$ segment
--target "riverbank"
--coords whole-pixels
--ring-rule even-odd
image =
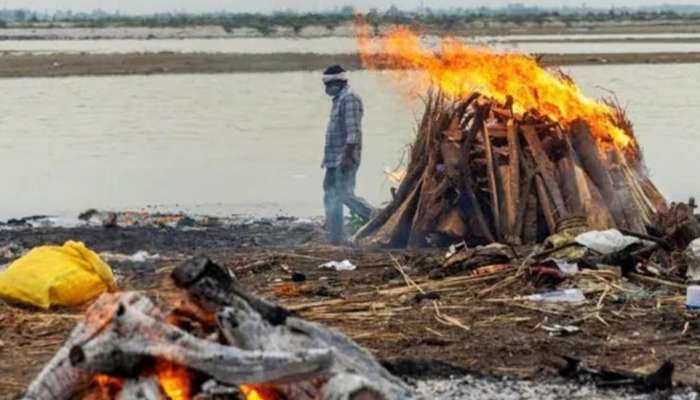
[[[289,53],[267,54],[217,54],[195,53],[131,53],[129,54],[67,54],[33,55],[7,55],[0,58],[0,78],[52,77],[116,75],[179,74],[206,74],[272,72],[317,71],[331,64],[343,64],[347,69],[356,70],[364,68],[357,54],[310,54]],[[578,54],[549,54],[540,56],[541,63],[549,66],[588,65],[700,63],[700,52],[688,53],[618,53]]]
[[[326,242],[320,223],[292,218],[248,219],[191,218],[184,215],[108,214],[84,213],[85,225],[71,227],[31,227],[36,219],[15,221],[0,228],[0,257],[5,264],[37,246],[80,239],[112,265],[121,290],[139,290],[158,297],[174,293],[167,277],[175,266],[195,255],[206,255],[232,270],[246,287],[299,313],[302,317],[339,329],[367,348],[396,374],[418,380],[475,375],[479,383],[433,382],[427,385],[432,392],[447,384],[450,389],[441,398],[450,399],[478,392],[485,395],[472,398],[492,398],[505,381],[481,378],[485,376],[534,380],[533,387],[558,382],[546,389],[546,393],[580,393],[592,390],[591,383],[614,379],[606,385],[622,386],[622,392],[600,389],[599,398],[616,398],[644,387],[619,377],[653,373],[666,359],[675,363],[674,384],[700,387],[696,353],[700,324],[697,315],[688,313],[683,306],[683,291],[677,287],[619,278],[611,271],[584,271],[569,279],[571,284],[583,289],[588,300],[582,304],[528,302],[523,297],[538,290],[526,278],[514,275],[516,268],[462,273],[442,279],[429,278],[430,272],[441,266],[445,250],[378,250],[331,246]],[[8,361],[0,365],[1,400],[15,398],[56,351],[85,310],[81,307],[42,311],[0,303],[0,358]],[[358,268],[342,272],[319,269],[320,263],[348,259]],[[573,369],[566,359],[579,361],[582,369]],[[528,398],[544,398],[544,392],[537,392]],[[516,393],[530,392],[533,388],[517,388]],[[595,375],[600,370],[622,374]],[[483,382],[488,383],[490,390],[483,391]],[[522,260],[512,260],[515,267]]]

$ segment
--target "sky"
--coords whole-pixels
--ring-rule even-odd
[[[0,0],[0,8],[27,8],[35,10],[45,10],[70,9],[74,11],[89,11],[99,8],[109,11],[119,10],[126,13],[144,13],[174,11],[202,12],[223,10],[235,12],[252,11],[267,12],[277,10],[291,9],[301,11],[314,11],[331,9],[345,5],[351,5],[363,9],[373,7],[386,8],[393,4],[399,5],[405,9],[413,9],[419,6],[422,0],[259,0],[255,1],[245,0]],[[589,0],[585,1],[541,0],[423,0],[427,7],[437,8],[460,7],[476,7],[484,5],[496,7],[519,2],[527,5],[550,6],[576,6],[587,5],[593,7],[598,7],[654,5],[665,3],[680,4],[700,4],[700,0]]]

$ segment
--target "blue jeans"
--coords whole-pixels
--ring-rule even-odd
[[[350,210],[365,220],[369,220],[372,212],[372,208],[367,201],[355,195],[356,177],[359,165],[355,166],[343,172],[340,167],[334,168],[326,168],[326,172],[323,184],[324,194],[324,203],[326,218],[326,229],[329,233],[331,241],[336,242],[342,241],[343,237],[343,205],[347,206]]]

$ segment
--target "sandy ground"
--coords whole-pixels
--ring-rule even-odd
[[[666,393],[642,394],[631,391],[610,389],[602,389],[590,384],[581,385],[556,379],[544,382],[523,381],[507,379],[496,379],[467,376],[463,378],[454,379],[421,381],[417,383],[418,391],[428,398],[438,400],[492,399],[515,400],[557,400],[561,399],[576,400],[604,400],[612,398],[622,400],[654,400],[658,399],[677,400],[695,400],[699,398],[698,393],[690,389],[684,389]]]
[[[259,295],[275,300],[304,317],[337,328],[368,348],[394,373],[421,382],[420,387],[438,394],[436,398],[586,398],[582,393],[598,398],[626,396],[631,399],[648,399],[637,392],[639,385],[623,385],[622,391],[604,392],[593,384],[604,384],[612,373],[641,376],[654,372],[667,359],[675,364],[673,380],[680,396],[691,395],[685,384],[700,388],[700,366],[697,355],[700,336],[700,315],[687,313],[683,305],[683,289],[615,278],[594,272],[579,275],[566,284],[586,288],[586,305],[535,304],[517,299],[540,290],[507,271],[476,275],[467,272],[439,280],[428,279],[427,274],[438,266],[445,250],[388,251],[329,246],[318,223],[285,219],[227,223],[212,218],[205,223],[161,224],[106,229],[101,227],[0,229],[0,261],[7,262],[34,246],[80,239],[96,251],[112,253],[109,259],[123,290],[143,290],[158,299],[175,290],[168,276],[174,266],[196,254],[204,254],[235,271],[240,280]],[[15,399],[53,354],[82,315],[84,307],[43,311],[0,303],[0,375],[1,399]],[[567,364],[564,357],[571,357],[606,373],[580,379],[577,373],[563,379]],[[358,268],[352,272],[321,271],[318,266],[326,261],[350,259]],[[571,335],[551,335],[543,326],[575,325],[581,330]],[[396,262],[430,296],[422,295],[402,278],[395,268]],[[160,258],[136,261],[127,257],[143,250]],[[289,271],[304,275],[306,281],[294,283]]]
[[[33,77],[55,77],[95,75],[168,74],[268,72],[305,71],[323,70],[327,65],[339,63],[350,69],[362,69],[362,64],[357,54],[340,54],[334,55],[289,53],[269,54],[197,54],[155,53],[157,54],[97,54],[9,55],[0,57],[0,78]],[[592,65],[613,64],[696,63],[700,62],[700,52],[693,53],[629,53],[597,54],[549,54],[541,57],[541,62],[545,65]]]

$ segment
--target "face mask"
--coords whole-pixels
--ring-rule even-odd
[[[331,97],[334,97],[338,95],[342,89],[342,87],[338,85],[327,85],[325,88],[326,94]]]

